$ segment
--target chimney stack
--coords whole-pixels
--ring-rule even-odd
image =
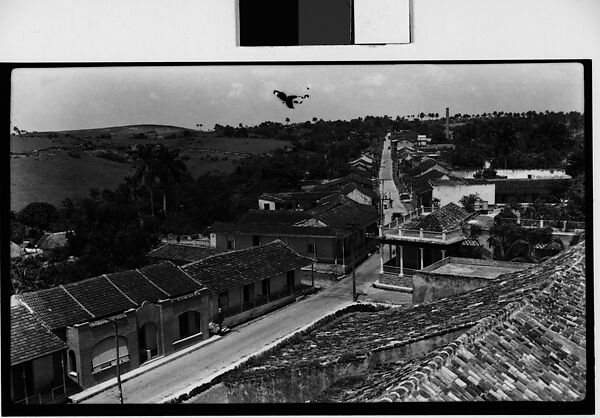
[[[445,134],[446,140],[449,140],[450,137],[449,132],[449,109],[450,108],[446,107],[446,119],[445,130]]]

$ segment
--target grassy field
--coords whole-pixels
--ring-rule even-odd
[[[36,201],[44,201],[59,207],[64,198],[87,197],[91,188],[112,188],[121,183],[125,176],[133,174],[134,170],[133,166],[95,157],[84,155],[80,158],[72,158],[65,152],[58,152],[53,156],[10,158],[10,182],[11,186],[10,204],[11,210],[18,211],[29,203]]]
[[[194,177],[210,171],[228,173],[233,171],[241,159],[249,155],[257,155],[290,145],[289,141],[283,141],[260,138],[231,138],[215,137],[208,133],[170,126],[140,125],[134,126],[58,132],[43,132],[19,136],[11,135],[10,140],[11,160],[10,164],[11,178],[11,210],[17,211],[33,201],[45,201],[59,206],[64,198],[88,196],[91,188],[113,188],[122,182],[125,176],[132,175],[135,171],[135,162],[121,163],[93,156],[100,150],[113,149],[121,145],[130,145],[159,142],[171,147],[181,147],[183,155],[189,158],[185,163]],[[69,157],[69,151],[78,154],[80,158]],[[141,133],[147,138],[140,138]]]

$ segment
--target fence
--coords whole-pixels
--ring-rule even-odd
[[[397,266],[387,265],[384,264],[383,269],[384,273],[388,273],[400,275],[400,267]],[[404,267],[402,270],[403,274],[403,276],[408,277],[412,277],[419,270]]]
[[[517,224],[524,228],[540,228],[551,227],[556,230],[564,232],[579,231],[585,231],[585,222],[562,220],[529,219],[521,218],[500,218],[501,223],[510,223]]]
[[[25,398],[15,402],[17,404],[27,404],[29,405],[44,404],[57,401],[66,398],[66,387],[61,385],[38,393]]]

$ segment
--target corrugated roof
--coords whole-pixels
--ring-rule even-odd
[[[203,247],[181,244],[175,244],[167,243],[153,250],[146,254],[147,257],[181,262],[188,262],[197,261],[208,256],[224,252],[225,250],[209,247]]]
[[[15,365],[62,350],[66,350],[67,346],[61,339],[54,334],[25,307],[22,305],[19,304],[11,306],[10,321],[11,326],[10,343],[10,351],[11,365]]]
[[[306,266],[311,264],[312,260],[299,254],[280,240],[276,240],[268,244],[230,252],[213,256],[203,260],[186,265],[182,268],[193,278],[200,281],[214,291],[220,292],[232,289]]]

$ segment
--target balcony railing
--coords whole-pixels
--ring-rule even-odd
[[[433,241],[438,241],[443,242],[453,240],[464,236],[461,226],[451,230],[445,230],[441,232],[435,231],[427,231],[422,229],[418,230],[406,229],[397,226],[395,227],[389,225],[382,227],[382,236],[405,238]]]

